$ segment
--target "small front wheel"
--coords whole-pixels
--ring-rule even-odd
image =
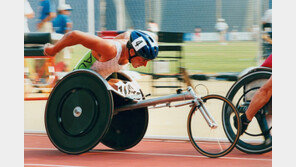
[[[239,138],[239,132],[241,128],[240,120],[238,116],[239,115],[236,109],[232,103],[227,99],[219,95],[208,95],[201,98],[201,105],[194,105],[191,110],[188,116],[187,125],[187,129],[190,140],[195,149],[202,154],[209,157],[214,158],[223,156],[227,154],[232,151],[236,144]],[[225,134],[224,116],[224,109],[236,115],[237,116],[235,121],[238,126],[238,130],[234,132],[236,134],[234,138],[230,138]],[[206,117],[210,118],[210,122],[215,126],[211,126],[206,120]]]

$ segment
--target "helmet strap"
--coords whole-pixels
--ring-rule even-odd
[[[131,59],[135,58],[136,57],[143,57],[141,56],[137,54],[136,54],[133,56],[130,55],[130,49],[128,50],[129,54],[129,59],[128,57],[129,63],[131,63]]]
[[[126,45],[128,50],[128,53],[129,57],[128,58],[130,64],[131,62],[132,57],[133,58],[130,54],[130,49],[132,49],[132,46],[130,41],[128,41]]]
[[[130,41],[128,41],[127,44],[128,51],[129,59],[128,57],[129,63],[131,63],[131,59],[134,59],[132,58],[139,56],[137,55],[131,56],[130,54],[130,50],[135,48],[132,47],[132,45]],[[136,54],[136,53],[135,52],[135,54]]]
[[[129,59],[128,57],[129,63],[131,63],[131,59],[135,56],[131,56],[130,53],[130,49],[128,49],[128,51]]]

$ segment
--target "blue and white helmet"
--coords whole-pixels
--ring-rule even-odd
[[[159,48],[158,47],[157,41],[150,35],[147,33],[142,31],[138,31],[136,30],[131,32],[129,42],[128,40],[127,46],[130,50],[132,48],[135,50],[136,54],[137,55],[149,60],[155,59],[157,57]]]

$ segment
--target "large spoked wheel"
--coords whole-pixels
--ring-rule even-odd
[[[45,125],[47,134],[53,145],[61,151],[70,154],[80,154],[88,151],[97,145],[105,134],[110,125],[113,112],[113,101],[111,92],[107,88],[105,81],[101,76],[90,70],[76,70],[63,77],[56,85],[52,91],[47,102],[45,114]]]
[[[230,101],[223,97],[219,95],[207,95],[209,96],[202,97],[203,105],[199,106],[194,105],[191,110],[188,116],[187,128],[189,137],[192,144],[198,152],[206,156],[213,158],[220,157],[225,155],[232,151],[236,144],[239,138],[239,132],[241,128],[240,120],[237,116],[236,122],[239,126],[237,131],[236,128],[233,132],[234,135],[230,138],[225,134],[225,124],[224,120],[225,115],[224,114],[223,109],[225,109],[229,112],[234,114],[238,116],[238,113],[235,107]],[[210,127],[205,120],[202,114],[202,109],[206,110],[212,117],[216,123],[216,127]]]
[[[245,133],[241,136],[236,146],[240,150],[246,153],[259,154],[271,151],[272,149],[272,138],[271,131],[272,133],[271,119],[271,115],[268,115],[272,112],[271,99],[263,108],[258,111]],[[272,74],[272,70],[268,68],[257,68],[248,73],[240,78],[230,89],[226,96],[236,107],[241,115],[246,111],[255,92],[269,79]],[[232,130],[234,129],[233,124],[230,123],[234,115],[225,111],[225,121],[227,124],[226,128],[226,132],[229,137],[233,136]]]

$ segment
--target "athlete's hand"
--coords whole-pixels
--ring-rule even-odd
[[[47,43],[46,45],[45,43],[44,50],[44,55],[47,56],[55,56],[56,53],[54,51],[53,46],[55,46],[49,43]]]

